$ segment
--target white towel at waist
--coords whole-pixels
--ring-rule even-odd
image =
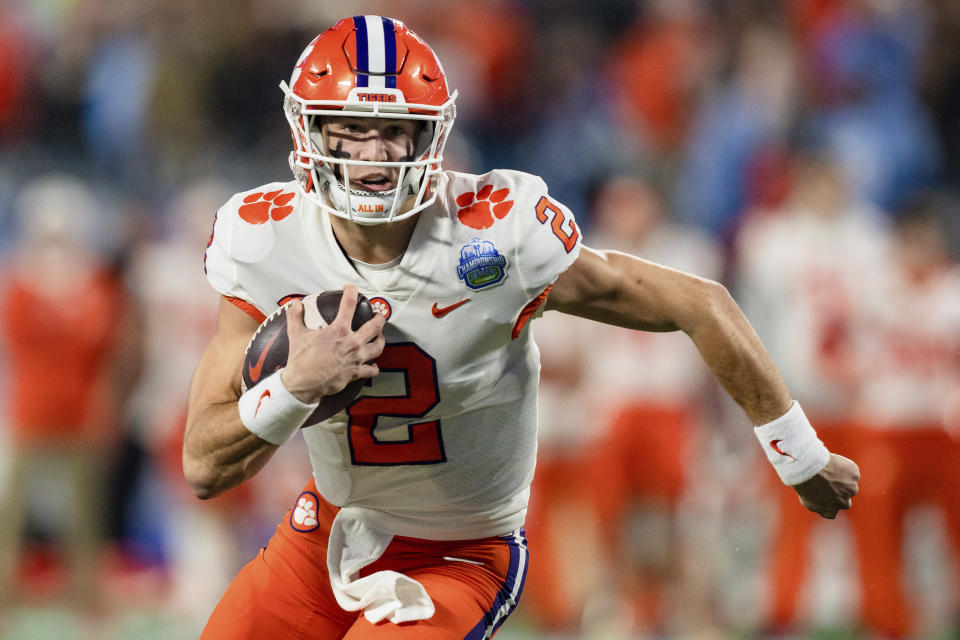
[[[386,619],[393,623],[399,623],[430,618],[435,612],[434,604],[422,585],[414,579],[394,571],[379,571],[362,578],[358,577],[360,570],[377,560],[384,552],[394,535],[369,525],[364,515],[364,509],[357,507],[343,507],[334,518],[328,542],[327,563],[332,588],[338,603],[344,610],[353,611],[363,610],[367,620],[373,623]]]

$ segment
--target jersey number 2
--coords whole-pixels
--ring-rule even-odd
[[[371,466],[433,464],[446,462],[439,419],[409,425],[407,440],[379,440],[375,434],[378,419],[382,416],[417,418],[423,416],[439,402],[439,395],[435,360],[414,343],[395,343],[387,345],[377,360],[381,373],[387,371],[403,372],[406,385],[406,395],[383,397],[362,397],[347,409],[349,417],[348,438],[353,464]]]
[[[579,237],[579,231],[573,219],[569,219],[569,225],[570,231],[564,230],[564,224],[567,220],[562,210],[550,201],[546,196],[542,196],[535,207],[536,217],[541,224],[545,224],[550,218],[551,222],[551,227],[555,236],[561,241],[567,253],[570,253],[574,248]],[[548,211],[553,215],[548,215]]]

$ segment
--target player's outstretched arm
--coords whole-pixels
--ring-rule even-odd
[[[758,428],[758,433],[766,453],[781,477],[797,491],[804,506],[825,517],[834,518],[839,509],[848,509],[857,490],[859,471],[855,463],[823,449],[799,408],[793,401],[784,382],[759,338],[727,290],[721,284],[662,266],[620,252],[595,250],[583,247],[577,261],[556,280],[546,303],[547,308],[618,326],[649,331],[683,331],[691,338],[715,376]],[[797,437],[797,451],[785,451],[783,447]]]
[[[182,458],[185,478],[197,496],[203,499],[212,498],[237,485],[256,474],[270,458],[277,447],[254,434],[245,427],[240,418],[237,401],[241,394],[240,384],[244,350],[259,325],[254,319],[226,300],[221,298],[217,331],[201,357],[191,382]]]

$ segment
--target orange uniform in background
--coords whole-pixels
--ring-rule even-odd
[[[84,607],[97,606],[99,591],[98,575],[105,537],[106,481],[120,433],[128,394],[137,377],[140,363],[139,325],[121,272],[105,261],[96,247],[96,239],[109,221],[87,185],[73,178],[50,176],[39,179],[21,192],[18,209],[24,238],[6,266],[0,300],[3,350],[7,360],[5,408],[11,443],[9,480],[0,490],[0,609],[25,590],[16,588],[16,577],[28,515],[41,516],[57,544],[69,576],[72,603]],[[44,487],[54,502],[38,505],[33,501],[37,487]]]
[[[776,631],[804,626],[801,611],[802,595],[811,582],[815,550],[810,548],[815,529],[822,525],[822,518],[802,508],[794,491],[787,487],[780,488],[773,482],[780,479],[774,473],[770,473],[768,481],[774,486],[776,507],[776,522],[770,541],[767,572],[769,583],[769,604],[765,620],[771,630]],[[846,457],[854,457],[858,454],[853,447],[858,431],[857,423],[851,418],[840,418],[808,412],[808,417],[817,430],[820,438],[829,450],[839,452]],[[859,499],[863,492],[862,487],[855,508],[860,509]],[[861,463],[861,473],[865,478],[867,473]]]
[[[0,531],[0,603],[13,596],[27,518],[38,507],[30,502],[30,487],[41,481],[56,482],[58,498],[65,501],[60,510],[55,538],[70,577],[70,598],[84,606],[95,606],[99,589],[96,576],[101,562],[105,532],[105,473],[110,464],[111,447],[119,434],[123,399],[133,371],[118,364],[118,355],[128,347],[126,289],[118,275],[105,267],[77,268],[75,287],[58,291],[44,289],[42,275],[32,280],[30,271],[16,271],[1,298],[4,347],[9,359],[7,381],[8,421],[12,443],[10,481],[0,495],[4,516]]]
[[[114,420],[105,391],[104,367],[117,340],[117,322],[122,321],[125,293],[122,284],[114,274],[101,269],[71,295],[51,297],[38,290],[35,284],[19,278],[10,283],[1,300],[4,340],[9,362],[8,391],[9,420],[14,438],[21,443],[83,443],[109,436]]]
[[[680,529],[679,508],[693,485],[690,465],[697,465],[707,437],[701,430],[703,398],[709,397],[706,386],[708,370],[697,359],[696,350],[685,335],[644,333],[598,326],[594,369],[607,368],[605,379],[597,370],[589,377],[596,385],[589,397],[595,403],[599,433],[586,452],[587,476],[591,509],[596,524],[601,557],[608,573],[606,579],[618,598],[620,624],[638,631],[683,635],[681,630],[694,631],[685,625],[702,621],[682,620],[683,600],[694,595],[687,593],[684,564],[696,557],[696,550],[685,549],[686,533]]]
[[[889,638],[928,637],[918,626],[925,623],[921,595],[910,590],[910,580],[904,580],[907,566],[905,525],[913,508],[923,504],[935,505],[944,516],[946,539],[949,546],[951,567],[960,555],[960,441],[937,424],[916,423],[892,428],[873,425],[864,428],[852,453],[857,456],[863,476],[855,514],[851,508],[850,520],[853,528],[859,562],[861,591],[861,617],[864,627]],[[951,603],[955,612],[957,605],[955,601]]]
[[[569,633],[578,629],[585,598],[591,582],[591,568],[595,566],[589,496],[594,491],[589,480],[587,458],[584,453],[592,439],[599,435],[596,416],[591,414],[583,385],[584,364],[589,346],[584,337],[583,322],[569,315],[550,313],[538,320],[534,328],[537,343],[541,353],[541,376],[539,392],[539,418],[537,463],[526,520],[527,535],[538,559],[529,570],[521,614],[527,616],[543,631]]]
[[[649,403],[627,403],[617,407],[611,420],[605,437],[592,452],[590,477],[598,491],[593,497],[597,517],[605,523],[614,524],[623,522],[631,502],[638,497],[665,506],[675,506],[681,498],[687,483],[685,460],[689,458],[698,418],[693,408]]]

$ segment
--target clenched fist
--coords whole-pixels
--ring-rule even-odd
[[[815,476],[793,487],[798,494],[801,502],[805,508],[829,519],[835,518],[839,510],[851,508],[852,499],[858,492],[858,484],[860,477],[859,468],[855,462],[832,452],[827,465]]]

